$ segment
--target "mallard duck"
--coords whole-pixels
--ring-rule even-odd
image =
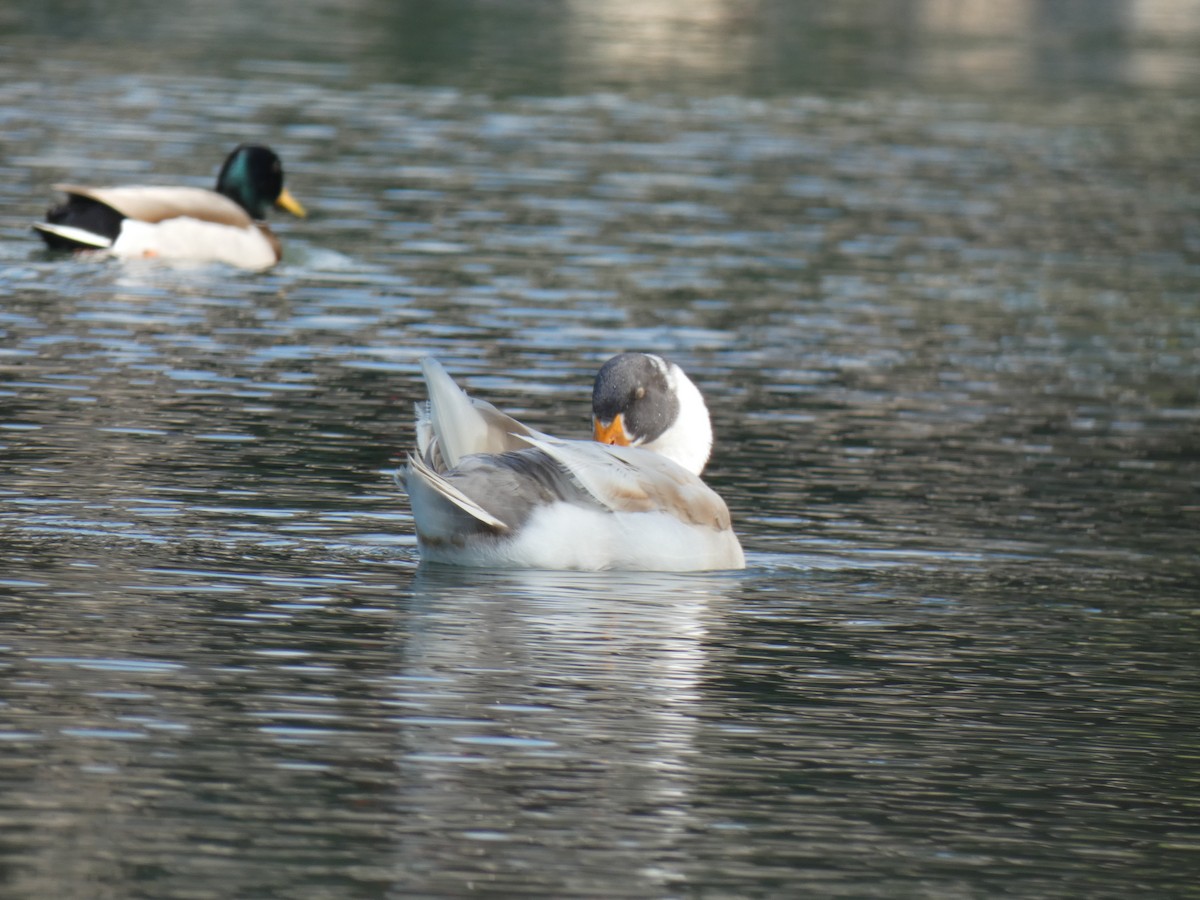
[[[592,570],[613,569],[679,571],[744,568],[745,560],[725,502],[699,478],[711,450],[712,433],[708,410],[698,389],[677,365],[653,354],[625,353],[611,359],[598,371],[593,388],[593,440],[559,440],[522,424],[485,401],[469,397],[433,358],[421,360],[429,401],[417,407],[417,451],[397,475],[410,498],[421,559],[458,565]]]
[[[67,194],[67,201],[49,210],[45,222],[33,225],[50,248],[75,251],[96,249],[123,258],[152,257],[177,260],[220,262],[248,269],[262,269],[274,265],[281,257],[281,244],[263,220],[270,204],[303,218],[307,213],[284,187],[282,165],[276,153],[264,146],[243,143],[232,151],[221,168],[214,191],[193,187],[135,186],[93,188],[58,184],[55,188]]]

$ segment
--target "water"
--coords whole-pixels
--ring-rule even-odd
[[[0,650],[0,843],[7,896],[156,898],[465,896],[1197,896],[1199,715],[1196,533],[1200,508],[1196,20],[1189,3],[1013,4],[997,19],[934,3],[796,4],[242,4],[214,15],[211,4],[16,7],[0,58]],[[708,395],[718,440],[708,479],[727,500],[749,556],[746,572],[678,576],[419,569],[408,510],[390,475],[411,442],[419,356],[433,352],[470,388],[552,434],[585,434],[589,383],[600,361],[623,349],[669,353]],[[278,221],[287,256],[270,274],[64,260],[45,254],[28,230],[62,180],[210,182],[228,146],[246,138],[276,146],[311,219]]]

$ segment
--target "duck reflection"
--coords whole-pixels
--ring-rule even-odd
[[[551,865],[558,850],[610,852],[617,833],[628,841],[630,825],[657,846],[672,847],[688,828],[699,713],[698,695],[709,653],[707,640],[722,612],[736,575],[614,574],[524,571],[493,572],[423,567],[416,574],[402,671],[396,677],[395,700],[401,739],[401,805],[414,816],[405,858],[425,860],[431,871],[448,871],[438,855],[453,854],[456,868],[465,864],[458,851],[463,840],[500,841],[521,834],[518,862],[505,850],[510,865]],[[658,875],[615,869],[612,879],[630,878],[626,890],[669,876],[669,865]]]

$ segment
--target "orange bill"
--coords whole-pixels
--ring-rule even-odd
[[[302,218],[306,217],[306,211],[302,205],[296,200],[286,188],[283,188],[275,202],[276,206],[298,217]]]
[[[594,418],[593,423],[593,432],[594,440],[606,444],[613,444],[623,446],[629,446],[631,442],[625,430],[622,414],[618,413],[608,424]]]

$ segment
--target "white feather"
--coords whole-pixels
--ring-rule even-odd
[[[710,419],[706,404],[699,390],[678,365],[650,355],[651,359],[663,369],[669,385],[679,404],[679,410],[675,420],[667,430],[654,441],[641,445],[645,448],[673,460],[697,475],[703,472],[711,452],[713,438]]]
[[[39,231],[59,236],[65,239],[84,245],[98,249],[109,249],[112,245],[112,241],[106,237],[77,227],[48,223],[35,223],[34,228]]]
[[[457,465],[463,456],[479,451],[487,445],[487,421],[470,397],[456,384],[437,360],[427,356],[420,361],[429,397],[429,410],[428,423],[436,438],[445,464],[451,468]],[[418,428],[424,424],[419,417]]]
[[[265,269],[277,263],[276,248],[258,226],[238,227],[186,217],[177,217],[154,223],[125,218],[120,234],[110,250],[115,256],[126,258],[160,258],[186,261],[216,261],[247,269]]]
[[[495,539],[460,545],[421,546],[422,560],[454,565],[563,570],[695,571],[745,568],[744,556],[733,532],[693,528],[664,511],[619,515],[557,502],[541,509],[509,539]]]

